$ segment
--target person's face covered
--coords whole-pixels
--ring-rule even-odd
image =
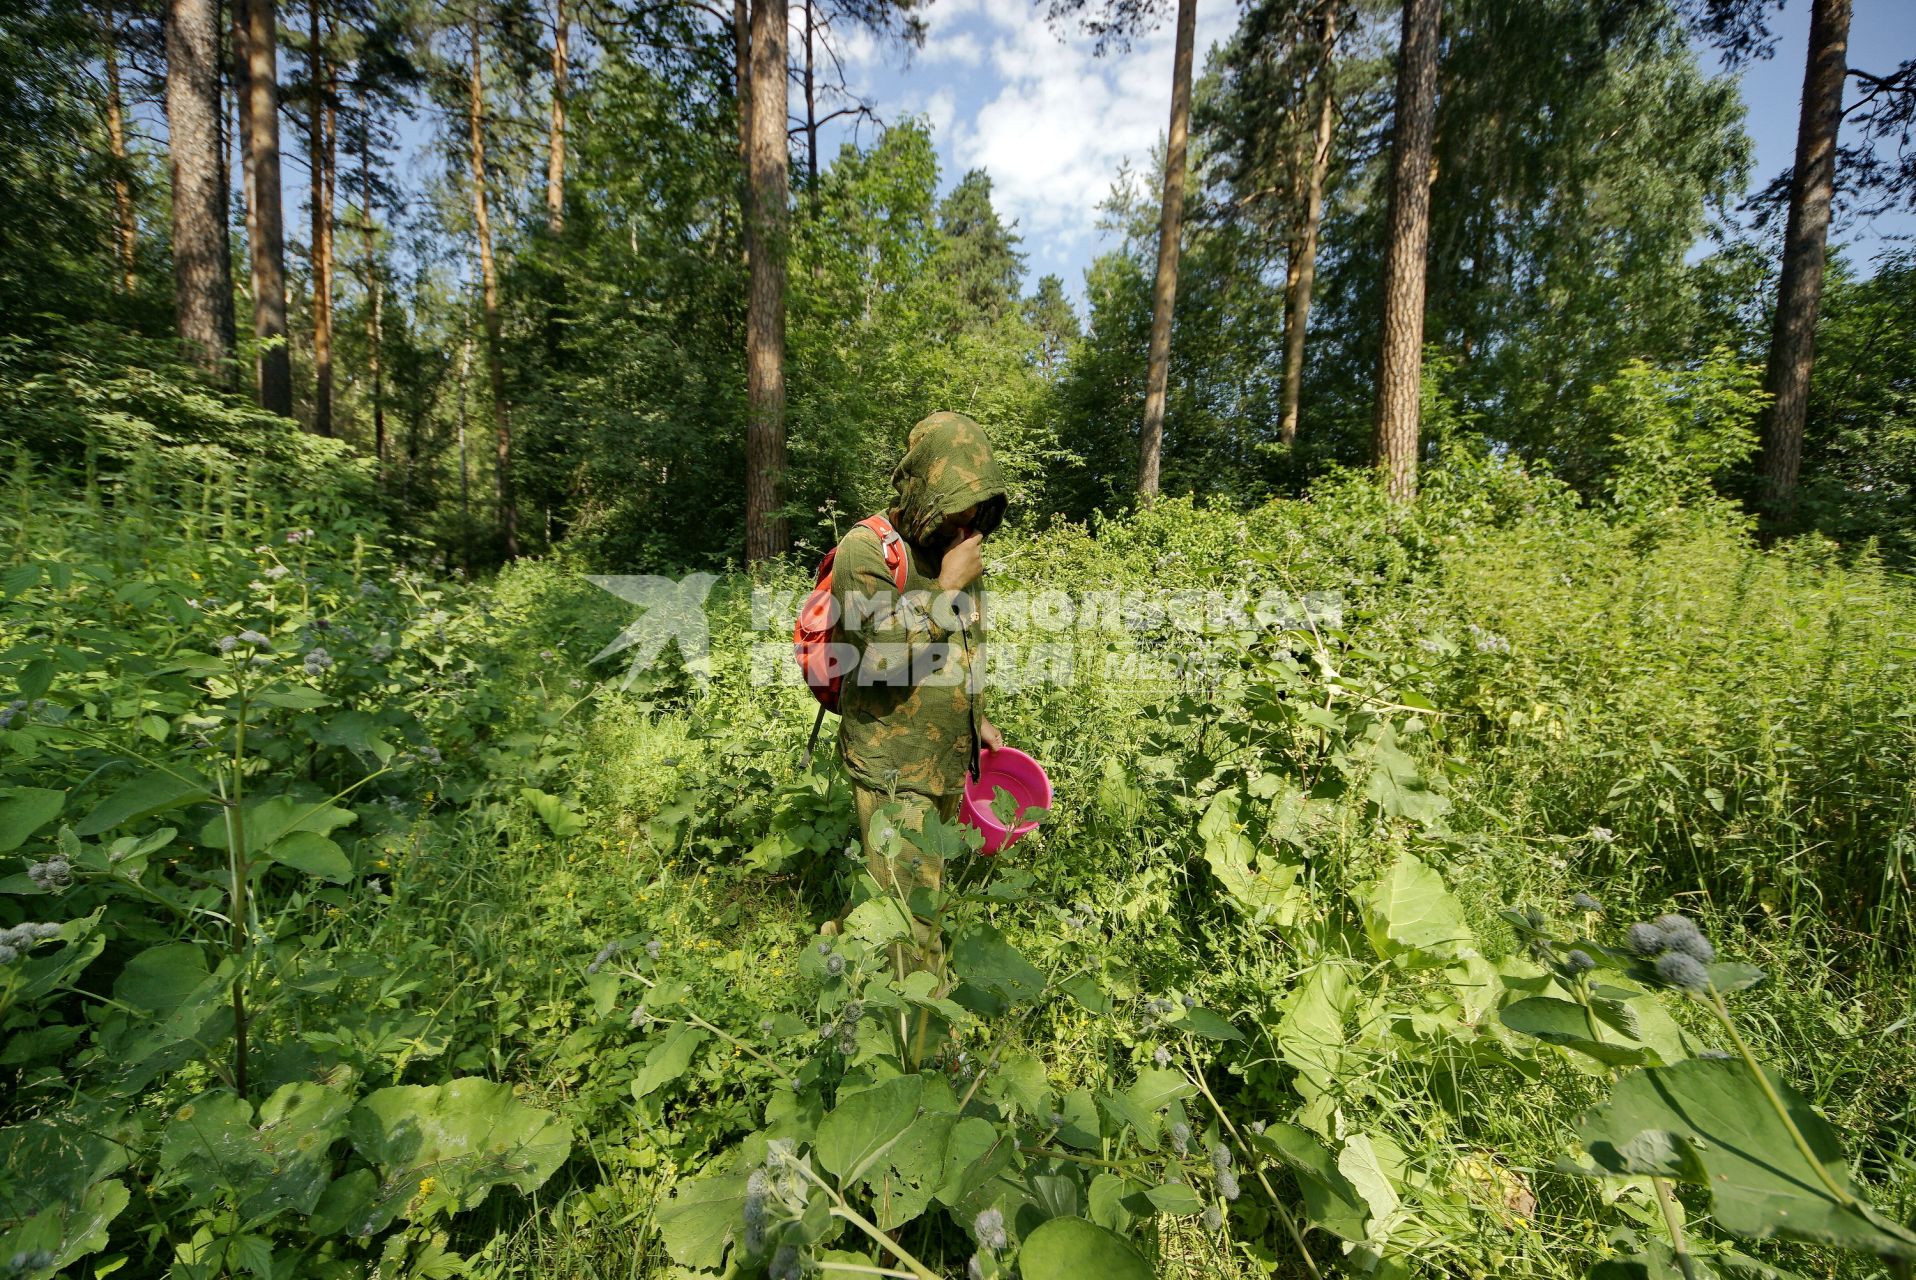
[[[974,504],[961,511],[947,515],[942,522],[936,535],[937,549],[941,551],[949,548],[968,534],[971,526],[977,518],[981,504]]]

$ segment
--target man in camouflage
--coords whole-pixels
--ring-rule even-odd
[[[957,813],[975,743],[994,749],[1003,743],[998,731],[978,710],[981,632],[974,587],[982,572],[980,543],[1002,520],[1007,501],[1004,482],[983,427],[966,415],[940,411],[915,424],[892,478],[895,495],[888,517],[906,545],[907,575],[902,602],[878,535],[861,526],[848,533],[838,547],[832,579],[839,640],[857,653],[857,665],[846,674],[840,705],[839,754],[854,785],[856,808],[868,867],[881,888],[908,898],[913,888],[939,889],[943,883],[943,859],[914,840],[931,813],[950,823]],[[936,962],[937,933],[921,920],[917,938],[921,965]]]

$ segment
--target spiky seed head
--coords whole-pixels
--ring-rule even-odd
[[[825,967],[828,974],[833,977],[837,977],[843,974],[845,967],[845,962],[842,955],[835,953],[827,957]]]
[[[1171,1057],[1169,1050],[1161,1045],[1154,1050],[1153,1057],[1155,1063],[1161,1069],[1168,1067]]]
[[[988,1207],[978,1213],[973,1223],[973,1233],[979,1244],[994,1253],[1007,1247],[1008,1243],[1002,1212],[997,1207]]]
[[[1182,1121],[1177,1121],[1170,1127],[1169,1136],[1171,1144],[1175,1152],[1181,1156],[1188,1153],[1191,1136],[1191,1131],[1189,1125]]]
[[[1577,892],[1572,899],[1572,904],[1579,910],[1590,912],[1602,912],[1604,908],[1600,901],[1587,892]]]
[[[1705,936],[1698,932],[1668,934],[1666,937],[1670,951],[1686,955],[1704,964],[1712,962],[1715,958],[1715,950],[1713,945]]]
[[[1673,936],[1688,933],[1699,933],[1700,929],[1694,921],[1683,915],[1675,913],[1665,913],[1656,917],[1653,923],[1667,935]]]
[[[1217,1178],[1218,1193],[1228,1202],[1234,1202],[1239,1199],[1241,1192],[1237,1178],[1233,1171],[1226,1169],[1219,1172]]]
[[[1671,950],[1659,956],[1655,966],[1658,977],[1668,985],[1685,991],[1700,991],[1706,989],[1709,983],[1709,976],[1704,964],[1692,956],[1681,951]]]
[[[1206,1208],[1203,1216],[1203,1220],[1207,1229],[1213,1232],[1221,1231],[1223,1224],[1223,1213],[1217,1206],[1213,1205]]]
[[[1535,908],[1529,908],[1524,912],[1525,918],[1530,928],[1534,930],[1541,930],[1545,928],[1548,922],[1546,916],[1539,910]]]
[[[1566,967],[1574,974],[1581,974],[1589,972],[1596,967],[1594,959],[1586,952],[1580,949],[1573,949],[1566,954],[1565,961]]]
[[[1639,956],[1650,957],[1660,954],[1666,947],[1664,931],[1655,924],[1647,922],[1639,922],[1630,926],[1626,934],[1629,945]]]

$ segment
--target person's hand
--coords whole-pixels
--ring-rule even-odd
[[[938,580],[940,590],[948,592],[966,591],[983,573],[983,564],[981,552],[982,535],[974,533],[955,544],[944,553]]]
[[[983,747],[994,751],[1002,748],[1004,744],[1002,732],[987,718],[979,718],[977,729],[978,737]]]

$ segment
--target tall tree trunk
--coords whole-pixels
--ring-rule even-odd
[[[1161,208],[1160,231],[1147,371],[1147,387],[1141,435],[1138,494],[1148,506],[1159,493],[1163,427],[1168,389],[1168,368],[1179,259],[1190,107],[1196,0],[1178,0],[1171,107]]]
[[[369,121],[361,137],[360,153],[361,209],[366,288],[368,293],[368,371],[370,380],[376,462],[383,467],[386,456],[386,437],[382,354],[383,332],[383,282],[380,275],[376,247],[376,232],[373,216],[374,192],[371,167],[372,129]],[[409,487],[411,472],[409,464],[406,481]]]
[[[221,328],[226,349],[233,354],[239,350],[234,286],[236,265],[226,225],[233,195],[231,164],[238,133],[233,126],[241,94],[231,79],[237,46],[229,44],[221,47],[219,52],[216,94],[219,147],[218,182],[226,256],[226,276],[228,285],[220,295]],[[216,0],[216,38],[234,39],[234,33],[224,0]],[[233,362],[229,360],[227,377],[222,381],[231,386],[237,372]],[[234,105],[233,112],[229,113],[227,103],[229,87]]]
[[[233,88],[234,105],[233,120],[241,171],[241,196],[244,230],[249,260],[251,247],[258,239],[256,212],[257,207],[252,156],[248,141],[251,135],[251,99],[248,69],[246,0],[231,0],[229,77]],[[225,150],[229,156],[234,147],[230,138]]]
[[[804,0],[804,40],[802,80],[805,106],[805,130],[807,141],[807,170],[808,190],[815,190],[818,176],[818,125],[816,109],[816,83],[814,61],[815,21],[814,0]]]
[[[1305,215],[1291,273],[1286,324],[1280,441],[1288,447],[1294,443],[1298,429],[1307,326],[1314,282],[1316,252],[1331,145],[1334,113],[1333,83],[1336,10],[1334,4],[1327,9],[1322,32],[1321,82],[1319,108],[1308,180]]]
[[[115,207],[115,256],[120,268],[120,288],[130,294],[136,287],[137,224],[131,191],[129,160],[125,138],[122,90],[117,47],[118,39],[112,4],[109,0],[100,12],[107,91],[105,106],[107,131],[111,160],[111,184]],[[217,88],[215,102],[217,117]]]
[[[739,167],[742,182],[748,168],[751,96],[750,79],[750,22],[748,0],[733,0],[734,76],[735,105],[737,114]]]
[[[219,43],[216,0],[169,0],[165,16],[166,84],[177,332],[191,360],[214,376],[221,376],[230,355],[221,322],[220,297],[231,290],[224,215],[220,201],[217,68]]]
[[[251,165],[253,235],[249,244],[255,333],[260,345],[257,362],[258,402],[270,412],[292,417],[290,354],[288,347],[278,109],[276,0],[234,0],[244,13],[247,111],[245,146]]]
[[[1835,177],[1837,141],[1847,63],[1847,41],[1852,12],[1852,0],[1813,0],[1803,93],[1778,296],[1764,388],[1774,397],[1762,420],[1760,470],[1766,514],[1786,526],[1794,514],[1814,353],[1814,333],[1818,318]]]
[[[555,0],[555,39],[552,62],[553,86],[550,116],[546,196],[548,232],[556,238],[563,231],[568,77],[568,17],[564,0]]]
[[[324,47],[321,2],[309,0],[309,70],[312,82],[308,147],[311,168],[310,203],[313,277],[314,433],[323,436],[333,436],[333,404],[332,331],[334,150],[330,70]]]
[[[468,416],[468,390],[472,348],[471,338],[467,335],[462,346],[459,380],[459,398],[457,418],[457,441],[459,464],[461,516],[462,564],[468,576],[472,570],[471,536],[472,524],[470,496],[470,472],[467,442]]]
[[[487,172],[484,139],[484,87],[480,20],[475,10],[470,35],[469,149],[476,236],[481,270],[483,320],[495,432],[495,473],[498,520],[508,558],[519,555],[517,510],[512,478],[511,435],[503,368],[502,327],[497,278],[489,220]]]
[[[1418,468],[1421,353],[1424,325],[1432,147],[1435,110],[1440,0],[1404,0],[1388,205],[1388,239],[1383,274],[1383,316],[1372,453],[1392,500],[1405,503],[1415,498]]]
[[[787,521],[778,514],[786,459],[785,421],[786,393],[784,373],[788,169],[786,52],[788,0],[753,0],[751,15],[751,123],[748,153],[746,228],[749,271],[747,325],[746,562],[759,563],[784,552],[788,546]]]

